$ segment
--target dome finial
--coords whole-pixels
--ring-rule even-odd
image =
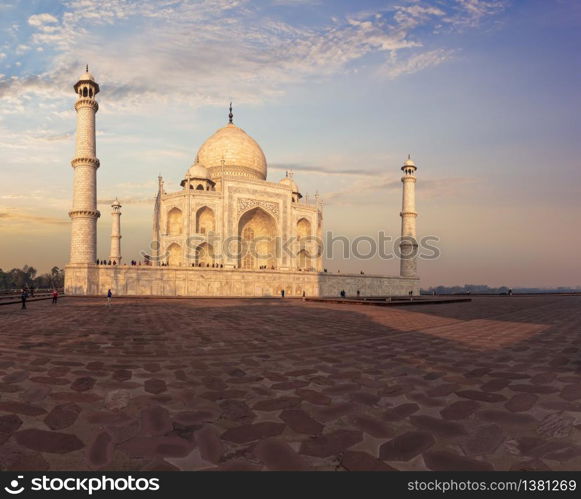
[[[86,64],[86,72],[88,73],[89,72],[88,68],[88,64]]]
[[[412,159],[411,158],[411,154],[409,152],[408,154],[408,160]]]
[[[233,119],[232,106],[232,102],[230,102],[229,113],[229,124],[233,124]]]

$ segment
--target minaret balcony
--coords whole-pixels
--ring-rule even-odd
[[[71,162],[71,166],[75,167],[79,165],[89,165],[95,167],[95,169],[99,168],[100,164],[100,163],[99,159],[95,158],[87,157],[75,157]]]
[[[98,111],[99,107],[97,101],[92,98],[79,98],[76,102],[74,106],[75,110],[77,110],[82,107],[90,107],[96,112]]]
[[[69,216],[72,218],[99,218],[100,216],[100,211],[96,210],[84,210],[80,209],[82,210],[73,210],[69,211]]]

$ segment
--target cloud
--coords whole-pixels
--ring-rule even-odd
[[[274,5],[285,6],[296,6],[315,5],[319,5],[321,4],[321,0],[272,0],[272,4]]]
[[[20,212],[8,211],[0,212],[0,223],[5,224],[3,223],[23,224],[30,225],[28,224],[41,225],[70,225],[70,220],[53,217],[43,216]]]
[[[440,17],[445,15],[445,12],[439,8],[434,6],[425,6],[417,4],[409,6],[396,6],[395,11],[394,20],[398,23],[401,28],[407,29],[411,29],[428,22],[433,17]]]
[[[402,187],[400,176],[376,174],[373,178],[364,178],[349,184],[346,188],[331,192],[323,193],[322,198],[326,204],[332,204],[336,201],[340,201],[342,205],[350,202],[359,205],[367,203],[369,200],[368,196],[372,193],[381,191],[385,192],[394,191],[400,191]],[[419,180],[416,188],[424,200],[436,198],[463,196],[472,190],[466,186],[479,184],[481,182],[479,178],[461,177],[451,177],[453,178],[430,179],[423,179]],[[365,194],[366,198],[363,201],[358,195]]]
[[[184,0],[68,0],[59,18],[47,13],[35,14],[27,19],[35,32],[20,49],[25,51],[31,46],[51,51],[47,72],[36,75],[16,76],[0,81],[0,98],[8,103],[7,112],[14,112],[28,94],[64,100],[77,73],[88,61],[102,85],[103,97],[107,99],[109,112],[136,111],[148,106],[177,102],[194,107],[223,103],[227,95],[242,103],[260,103],[281,95],[292,84],[310,79],[324,79],[349,69],[371,54],[385,54],[394,66],[385,72],[391,78],[428,68],[447,60],[451,53],[443,49],[425,48],[420,32],[435,22],[470,26],[499,11],[502,1],[458,0],[449,3],[415,4],[358,13],[320,26],[285,22],[247,0],[203,0],[194,3]],[[300,0],[277,0],[296,4]]]
[[[127,198],[119,197],[119,200],[122,205],[149,205],[153,206],[155,199],[154,195],[149,197],[137,198],[133,197]],[[116,199],[100,199],[96,202],[101,205],[111,206]]]
[[[360,169],[352,169],[334,170],[319,166],[308,165],[296,163],[274,163],[268,165],[269,170],[280,171],[298,171],[306,173],[325,175],[348,176],[370,176],[377,175],[378,172],[374,170]]]
[[[43,27],[47,24],[51,24],[58,23],[58,19],[52,15],[47,13],[39,14],[30,16],[28,20],[28,24],[35,27]]]
[[[470,28],[478,27],[485,18],[497,15],[505,9],[509,2],[506,0],[455,0],[455,4],[451,14],[443,19],[444,22],[448,23],[457,29]]]
[[[40,128],[27,130],[15,131],[8,130],[0,127],[0,149],[23,150],[29,151],[33,147],[37,147],[43,145],[49,145],[53,143],[66,142],[67,144],[74,135],[74,131],[70,130],[61,132],[56,132],[53,130],[45,128]],[[12,155],[11,160],[15,159]]]
[[[424,70],[428,68],[437,66],[453,58],[455,50],[438,49],[417,54],[402,61],[394,60],[388,62],[381,70],[389,79],[395,79],[407,74],[412,74]]]

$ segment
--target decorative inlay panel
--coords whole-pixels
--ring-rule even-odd
[[[237,212],[238,216],[250,209],[255,207],[259,207],[272,214],[278,221],[279,217],[279,205],[278,203],[248,198],[239,198],[238,203]]]

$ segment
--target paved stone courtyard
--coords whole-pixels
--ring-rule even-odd
[[[55,307],[48,301],[30,303],[27,312],[14,305],[0,306],[0,469],[7,470],[211,470],[269,470],[292,469],[341,470],[440,470],[581,469],[581,297],[477,297],[470,303],[385,308],[282,300],[194,300],[116,299],[109,309],[101,299],[64,298]]]

